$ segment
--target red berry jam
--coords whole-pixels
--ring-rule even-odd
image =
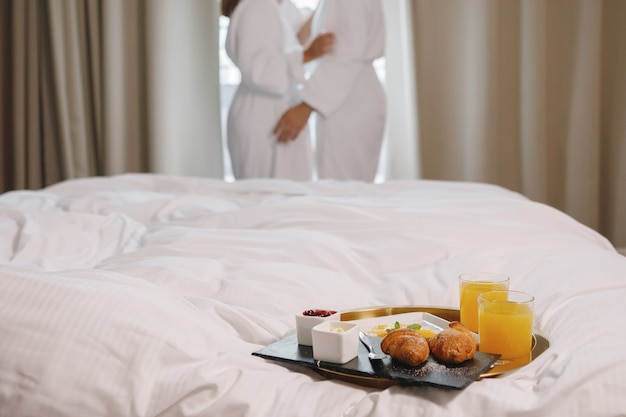
[[[337,311],[332,310],[312,309],[308,309],[310,310],[306,310],[301,313],[305,316],[323,317],[327,317],[329,316],[337,313]]]

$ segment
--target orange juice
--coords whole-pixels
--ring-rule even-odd
[[[532,345],[533,309],[533,298],[525,293],[526,298],[511,299],[510,294],[515,291],[503,291],[497,292],[483,293],[479,298],[479,351],[500,354],[502,359],[514,359],[529,355]],[[509,299],[502,300],[502,293],[509,294]]]
[[[496,282],[486,281],[472,281],[464,279],[464,275],[461,275],[460,280],[460,322],[474,332],[478,332],[478,303],[477,298],[480,293],[495,290],[504,290],[508,289],[508,277],[503,281]]]

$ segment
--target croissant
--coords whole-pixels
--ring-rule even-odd
[[[470,330],[465,326],[459,322],[451,322],[448,328],[438,334],[433,338],[429,340],[429,347],[434,356],[443,362],[454,364],[459,364],[465,361],[473,358],[476,351],[476,342]]]
[[[426,360],[429,355],[429,348],[428,343],[425,337],[414,330],[404,328],[391,331],[385,336],[381,342],[381,348],[383,352],[388,354],[393,358],[405,364],[412,366],[417,366]]]

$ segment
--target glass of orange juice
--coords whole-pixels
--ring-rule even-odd
[[[502,273],[484,272],[475,272],[473,273],[464,273],[459,276],[460,306],[460,322],[474,332],[478,332],[478,295],[483,292],[495,290],[508,290],[510,278]]]
[[[527,356],[531,353],[532,343],[534,296],[523,292],[506,290],[508,291],[495,291],[483,292],[478,296],[479,326],[479,351],[500,354],[502,359],[511,360]]]

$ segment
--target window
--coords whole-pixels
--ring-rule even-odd
[[[220,49],[219,53],[220,65],[221,107],[222,133],[222,140],[224,152],[224,159],[225,181],[234,181],[226,140],[226,120],[228,109],[237,86],[241,79],[239,71],[227,55],[224,48],[226,35],[228,29],[229,19],[220,15],[219,28],[219,35]],[[298,8],[308,8],[314,10],[320,0],[291,0]],[[385,78],[385,61],[383,57],[374,62],[375,68],[384,86]],[[377,182],[382,180],[380,172],[384,172],[379,166],[379,173],[377,176]],[[314,142],[314,133],[312,132],[312,138]]]

